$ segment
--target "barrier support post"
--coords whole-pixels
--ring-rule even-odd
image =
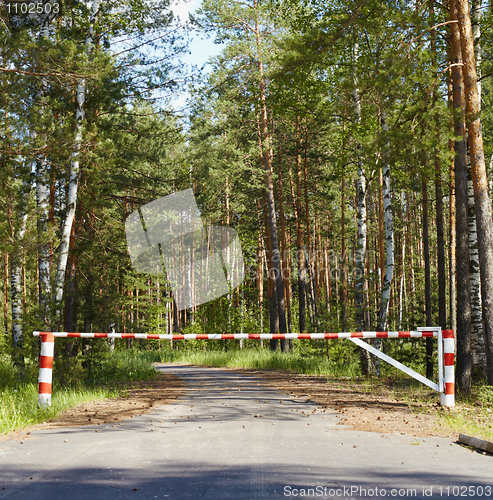
[[[455,406],[455,372],[454,368],[455,356],[455,339],[453,330],[443,330],[442,332],[444,353],[444,390],[441,394],[441,406],[451,407]]]
[[[38,406],[42,408],[50,407],[51,403],[52,383],[52,374],[54,351],[54,335],[50,332],[40,334],[41,341],[40,364],[40,368],[38,382],[39,382],[38,401]]]

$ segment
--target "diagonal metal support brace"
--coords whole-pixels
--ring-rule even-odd
[[[374,355],[380,358],[414,378],[426,385],[435,391],[440,392],[438,385],[420,374],[399,362],[367,343],[362,340],[358,338],[349,338],[349,340],[361,347],[365,349]]]

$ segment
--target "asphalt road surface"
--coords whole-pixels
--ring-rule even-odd
[[[171,404],[113,426],[109,424],[33,432],[34,440],[0,442],[0,498],[33,500],[124,499],[216,500],[227,499],[249,500],[291,498],[335,499],[354,498],[493,498],[493,456],[474,452],[443,438],[414,438],[399,434],[384,434],[354,431],[338,424],[340,417],[304,398],[287,395],[266,387],[256,377],[218,369],[183,366],[161,365],[159,371],[175,373],[186,380],[186,394]]]

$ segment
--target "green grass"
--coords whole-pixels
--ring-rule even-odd
[[[0,433],[7,433],[14,430],[18,430],[34,424],[53,419],[65,410],[79,404],[101,399],[115,397],[119,394],[111,389],[82,387],[80,388],[57,388],[53,393],[51,407],[47,409],[38,408],[37,404],[38,394],[38,389],[37,384],[33,383],[21,384],[18,389],[7,388],[2,390],[0,394],[1,405],[0,410]]]
[[[460,394],[456,395],[457,406],[450,411],[440,411],[440,418],[447,427],[457,432],[484,439],[493,442],[493,387],[486,385],[473,386],[471,393],[466,396]]]
[[[51,420],[64,411],[79,404],[107,398],[118,397],[126,388],[121,383],[137,380],[145,380],[153,377],[156,373],[152,365],[153,361],[159,361],[159,353],[153,352],[127,350],[110,353],[99,353],[98,357],[93,359],[86,368],[82,369],[79,364],[72,368],[71,376],[65,375],[64,380],[67,385],[60,386],[62,366],[55,363],[53,377],[52,402],[51,407],[44,409],[37,407],[38,393],[37,375],[39,364],[27,360],[24,378],[21,383],[19,371],[8,356],[0,356],[0,433],[5,433],[45,421]]]
[[[171,362],[207,366],[252,369],[283,370],[303,374],[348,377],[354,377],[360,375],[359,366],[354,363],[343,364],[329,361],[326,357],[305,355],[301,353],[291,353],[273,352],[266,349],[261,350],[255,349],[246,349],[223,352],[219,351],[161,351],[161,362]]]

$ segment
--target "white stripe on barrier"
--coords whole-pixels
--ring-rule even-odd
[[[42,356],[53,357],[54,355],[54,342],[42,342],[41,344],[41,348],[40,355]]]
[[[39,373],[38,382],[51,384],[52,382],[52,369],[48,368],[40,368]]]
[[[455,395],[453,394],[443,394],[442,392],[440,400],[440,404],[445,407],[454,407],[455,405]]]
[[[45,408],[51,406],[51,394],[38,394],[38,405],[43,408]]]
[[[446,353],[450,353],[454,352],[455,346],[455,340],[452,338],[444,338],[443,343],[444,341],[444,350]]]
[[[454,366],[445,366],[445,379],[447,382],[452,381],[454,381],[455,373]]]

